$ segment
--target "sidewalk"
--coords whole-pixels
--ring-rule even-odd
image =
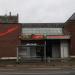
[[[64,64],[66,63],[60,64],[62,63],[58,64],[52,64],[48,63],[50,64],[41,63],[37,64],[39,63],[35,64],[37,63],[27,63],[29,64],[25,63],[23,64],[7,64],[3,65],[5,64],[0,64],[0,69],[1,67],[12,68],[26,68],[27,70],[27,68],[40,69],[54,69],[67,68],[75,68],[75,64],[71,65],[73,64],[66,64],[68,63]]]
[[[44,62],[36,63],[17,63],[14,61],[1,61],[0,63],[0,67],[5,67],[14,68],[18,67],[16,68],[42,68],[40,69],[45,68],[75,68],[75,60],[70,60],[68,61],[52,61],[48,63]]]

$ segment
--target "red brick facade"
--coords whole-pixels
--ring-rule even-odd
[[[21,44],[20,43],[19,37],[21,29],[21,25],[17,23],[13,23],[11,24],[0,24],[0,57],[15,57],[16,55],[16,51],[17,45]]]
[[[69,46],[70,50],[69,53],[72,57],[73,56],[75,55],[75,21],[67,21],[65,24],[64,28],[66,32],[70,34],[71,38],[70,39],[70,46],[69,44],[70,48]]]

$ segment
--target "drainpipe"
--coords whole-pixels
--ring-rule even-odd
[[[18,48],[17,46],[17,60],[15,61],[19,62],[19,56],[18,51],[19,53]]]
[[[46,41],[45,39],[44,51],[44,60],[46,64]]]

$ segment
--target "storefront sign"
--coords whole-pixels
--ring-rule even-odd
[[[32,35],[32,39],[44,39],[44,36],[42,35]]]
[[[55,36],[53,36],[49,35],[45,38],[50,39],[68,39],[70,37],[68,36],[61,35]]]

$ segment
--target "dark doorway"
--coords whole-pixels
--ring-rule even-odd
[[[55,58],[61,57],[60,56],[60,40],[47,40],[46,43],[46,57]]]
[[[47,44],[46,47],[46,57],[52,57],[52,45],[51,41],[47,41],[46,44]]]

